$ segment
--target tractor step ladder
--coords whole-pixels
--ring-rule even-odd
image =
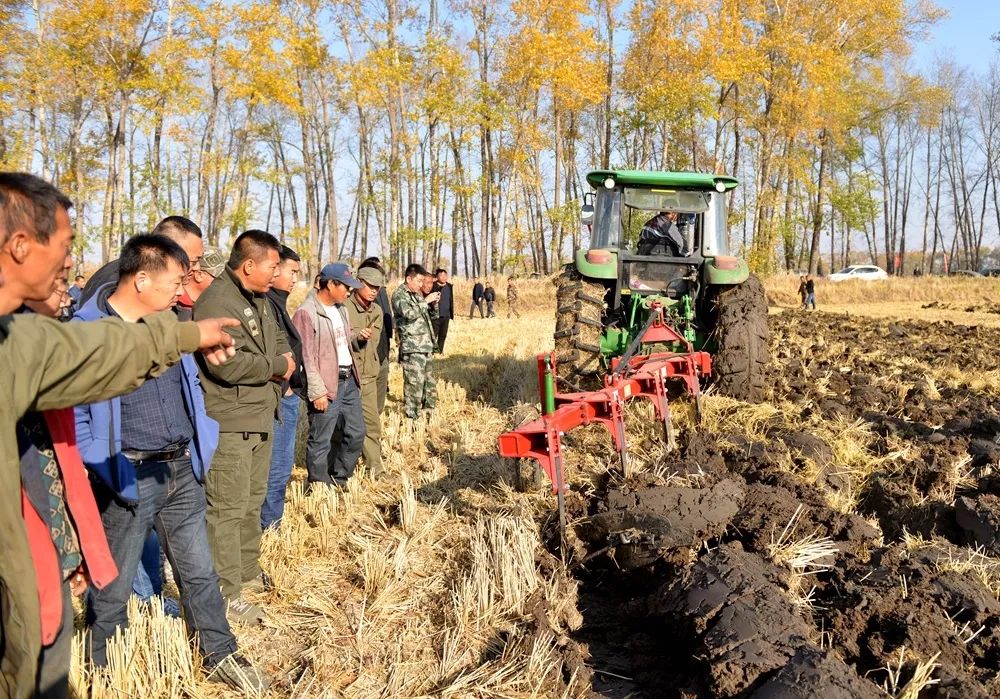
[[[555,389],[556,359],[554,353],[539,354],[537,358],[539,386],[543,415],[498,437],[500,455],[509,458],[536,460],[551,482],[558,501],[560,531],[565,539],[565,489],[564,458],[561,441],[563,434],[583,425],[600,424],[609,430],[620,459],[623,476],[631,475],[623,408],[626,401],[643,398],[653,403],[656,419],[663,424],[665,440],[670,447],[674,445],[668,397],[669,385],[680,382],[695,401],[697,415],[700,419],[701,405],[700,378],[711,374],[711,356],[706,352],[692,350],[690,343],[665,322],[661,308],[653,308],[654,314],[637,343],[680,343],[687,347],[684,352],[659,352],[613,360],[612,370],[605,378],[605,387],[594,391],[560,393]]]

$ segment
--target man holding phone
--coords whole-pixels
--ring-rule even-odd
[[[353,332],[351,339],[351,350],[360,381],[361,403],[365,426],[365,437],[361,454],[372,478],[380,478],[384,472],[381,451],[381,425],[378,398],[378,380],[382,365],[378,351],[383,325],[383,312],[376,300],[385,283],[385,277],[380,269],[373,267],[366,267],[358,270],[356,277],[363,285],[355,290],[345,305]]]

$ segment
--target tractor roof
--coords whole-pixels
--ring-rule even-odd
[[[596,188],[600,187],[607,178],[613,178],[616,184],[646,186],[665,186],[692,189],[715,189],[720,182],[728,192],[739,184],[735,177],[689,172],[619,170],[596,170],[588,173],[586,178],[589,184]]]

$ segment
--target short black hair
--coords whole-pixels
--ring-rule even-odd
[[[55,216],[59,206],[67,211],[73,206],[72,201],[52,184],[32,174],[20,172],[0,172],[0,244],[4,244],[11,233],[18,230],[23,230],[42,243],[47,243],[55,228]]]
[[[365,268],[375,268],[385,274],[385,270],[379,257],[375,256],[370,256],[361,262],[358,268],[359,270]]]
[[[301,259],[298,253],[286,245],[282,245],[279,252],[280,262],[292,261],[301,262]]]
[[[163,235],[152,234],[136,235],[127,241],[121,251],[119,259],[119,278],[130,278],[141,272],[154,273],[166,271],[170,260],[177,262],[186,272],[190,266],[190,261],[185,251],[173,240]]]
[[[405,268],[404,278],[409,279],[417,275],[430,276],[426,269],[418,263],[411,263]]]
[[[182,237],[186,235],[194,235],[203,239],[203,233],[199,226],[189,219],[182,216],[172,215],[161,220],[153,229],[151,233],[155,235],[163,235],[179,242]]]
[[[434,275],[436,276],[441,273],[448,273],[446,269],[444,268],[437,268],[435,271]]]
[[[245,261],[249,259],[259,262],[264,258],[269,250],[273,250],[280,255],[282,246],[276,237],[265,231],[257,229],[250,229],[238,236],[234,244],[228,263],[229,268],[235,270]]]

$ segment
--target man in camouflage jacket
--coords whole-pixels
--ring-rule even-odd
[[[421,291],[426,279],[431,276],[420,264],[410,264],[406,269],[403,283],[395,291],[392,298],[394,320],[399,336],[401,364],[404,377],[404,412],[409,419],[416,419],[422,409],[430,410],[436,406],[436,387],[432,372],[432,356],[436,346],[436,340],[430,307],[440,298],[440,292],[432,292],[425,297]]]

